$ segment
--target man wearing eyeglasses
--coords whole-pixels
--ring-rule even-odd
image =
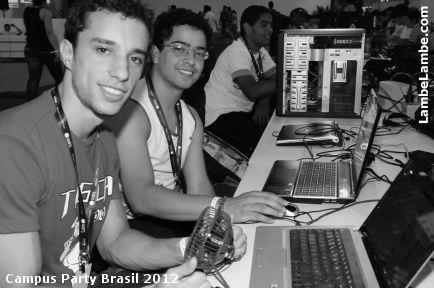
[[[158,16],[154,25],[154,36],[151,54],[153,65],[149,74],[140,80],[131,99],[117,116],[109,119],[107,123],[116,135],[120,155],[121,177],[124,194],[135,219],[132,223],[133,227],[139,228],[156,237],[183,236],[191,232],[191,227],[184,227],[180,221],[195,221],[203,209],[212,203],[219,203],[229,215],[233,214],[234,222],[257,221],[272,223],[271,217],[283,217],[285,201],[272,194],[260,192],[251,192],[235,198],[221,199],[217,198],[206,173],[203,154],[203,127],[197,112],[180,100],[182,92],[193,85],[199,78],[208,55],[206,49],[211,36],[211,31],[207,22],[199,15],[184,9],[177,9]],[[154,222],[148,215],[155,216]],[[137,217],[146,213],[147,217]],[[183,186],[181,176],[185,181]]]

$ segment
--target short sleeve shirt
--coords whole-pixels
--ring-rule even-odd
[[[211,73],[209,80],[205,86],[206,100],[206,105],[205,126],[211,125],[220,115],[232,112],[251,112],[253,108],[254,102],[249,99],[237,85],[234,81],[237,77],[251,75],[258,81],[256,71],[250,54],[243,40],[240,38],[227,47],[220,55]],[[275,68],[275,64],[266,49],[262,47],[259,53],[253,53],[256,62],[260,54],[262,59],[263,71],[266,73]]]
[[[74,275],[78,270],[78,232],[77,211],[78,195],[76,191],[77,184],[71,157],[64,138],[55,118],[55,108],[49,91],[34,100],[18,107],[0,113],[0,234],[39,232],[42,254],[42,276],[54,276],[56,282],[51,284],[56,287],[69,287],[70,283],[62,283],[60,275]],[[108,212],[110,201],[120,197],[118,190],[119,160],[114,136],[103,127],[85,143],[72,134],[72,139],[77,160],[78,178],[85,206],[90,202],[91,188],[96,178],[98,187],[95,200],[92,235],[90,241],[91,248],[94,245]]]

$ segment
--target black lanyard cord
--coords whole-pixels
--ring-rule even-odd
[[[262,57],[259,49],[258,54],[259,52],[258,58],[258,62],[256,62],[252,49],[248,46],[247,42],[242,38],[241,38],[247,49],[251,57],[256,74],[258,78],[258,80],[262,80],[263,78],[263,70]]]
[[[175,150],[175,148],[168,124],[160,103],[156,93],[152,82],[148,75],[145,76],[148,88],[150,100],[165,134],[168,145],[171,166],[173,175],[175,179],[175,184],[177,189],[180,189],[183,193],[187,192],[182,189],[181,178],[181,171],[182,149],[183,123],[183,119],[181,105],[180,100],[176,101],[175,107],[177,119],[177,146]]]
[[[93,221],[93,207],[95,204],[96,193],[98,189],[98,180],[100,156],[97,152],[96,169],[95,167],[94,182],[91,191],[91,196],[87,212],[85,208],[78,174],[77,161],[71,136],[71,132],[65,115],[62,106],[57,86],[51,90],[51,95],[53,99],[56,110],[55,116],[62,133],[66,141],[73,165],[75,174],[75,179],[77,184],[76,193],[78,193],[78,213],[79,235],[79,246],[80,250],[79,261],[80,268],[83,274],[85,271],[85,265],[89,263],[90,259],[90,250],[89,245]],[[85,217],[87,213],[88,218]]]

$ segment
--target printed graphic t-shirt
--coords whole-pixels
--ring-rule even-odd
[[[76,191],[77,185],[72,161],[64,138],[55,118],[55,108],[49,91],[46,91],[43,95],[21,106],[0,113],[0,199],[0,233],[6,234],[13,233],[39,232],[43,259],[42,276],[56,276],[56,287],[64,287],[60,275],[73,275],[79,271],[78,260],[78,230],[77,213],[78,195]],[[98,179],[98,186],[94,211],[92,235],[90,244],[92,248],[101,229],[108,211],[110,200],[119,198],[118,184],[119,164],[115,139],[103,126],[88,142],[82,142],[72,134],[72,139],[78,165],[78,176],[86,207],[91,197],[90,191],[96,174],[97,155],[100,155]]]

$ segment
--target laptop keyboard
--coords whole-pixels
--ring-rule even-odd
[[[330,288],[340,287],[345,288],[355,287],[348,260],[345,251],[340,231],[339,229],[298,229],[290,231],[292,287],[301,288]]]
[[[332,197],[336,195],[336,180],[337,162],[321,162],[305,161],[301,163],[299,175],[293,196],[332,196]]]

